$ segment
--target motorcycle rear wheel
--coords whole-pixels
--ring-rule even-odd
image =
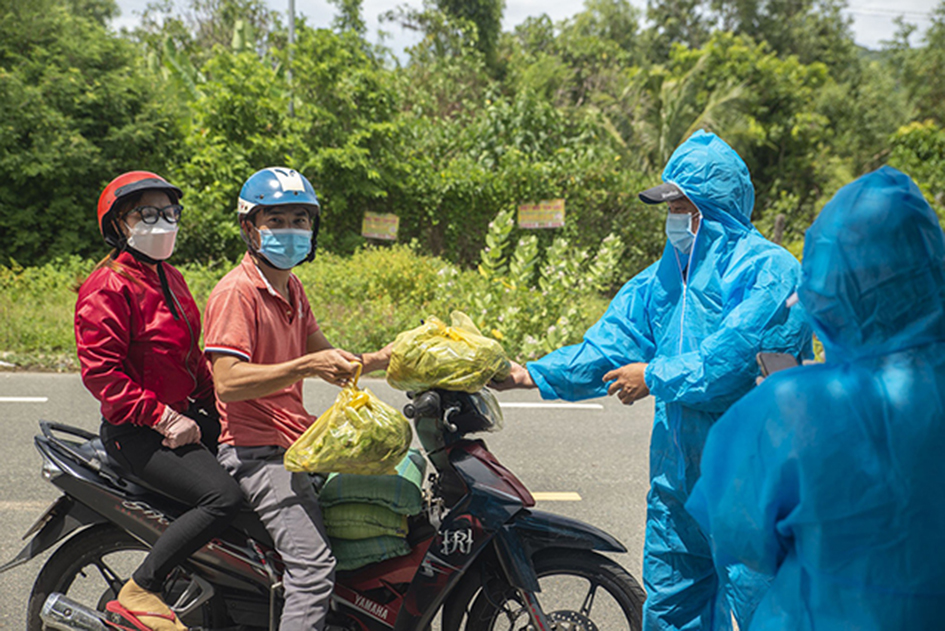
[[[27,631],[44,631],[45,627],[40,618],[40,613],[47,597],[54,592],[61,593],[77,602],[102,612],[107,602],[116,599],[119,590],[147,555],[148,547],[121,530],[110,526],[100,526],[82,531],[61,545],[47,561],[39,573],[30,595],[27,612]],[[189,625],[204,624],[204,618],[211,614],[209,602],[182,621]],[[171,574],[172,578],[180,570],[175,570]],[[166,593],[165,600],[170,600]]]
[[[553,549],[541,552],[533,559],[541,590],[537,595],[541,607],[555,631],[639,631],[642,627],[642,609],[646,594],[641,586],[622,566],[606,557],[590,551],[565,549]],[[507,584],[486,584],[476,597],[468,613],[465,631],[522,631],[531,626],[531,621],[517,590]]]

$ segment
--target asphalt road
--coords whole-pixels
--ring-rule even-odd
[[[535,390],[498,393],[505,417],[504,431],[482,436],[496,457],[519,477],[532,492],[577,494],[580,500],[539,500],[538,508],[585,521],[607,531],[624,543],[630,553],[613,556],[640,580],[647,483],[647,453],[652,414],[651,399],[626,408],[613,398],[591,400],[583,404],[546,407]],[[85,389],[77,375],[0,373],[0,534],[0,564],[14,557],[24,545],[21,537],[40,514],[60,493],[40,476],[41,460],[32,443],[40,419],[70,424],[95,432],[99,423],[98,404]],[[0,575],[0,630],[24,629],[26,603],[31,586],[46,556]],[[337,390],[321,381],[307,380],[304,390],[308,410],[316,415],[332,404]],[[362,384],[388,403],[400,409],[407,398],[380,380],[364,380]]]

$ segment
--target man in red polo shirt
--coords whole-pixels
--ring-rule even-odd
[[[364,373],[387,367],[390,348],[360,356],[333,347],[318,327],[300,280],[290,271],[296,264],[312,260],[319,221],[319,204],[314,189],[305,177],[289,168],[268,168],[251,175],[241,190],[238,209],[241,233],[249,249],[240,265],[225,276],[211,293],[206,310],[205,348],[211,359],[221,418],[219,461],[235,478],[269,532],[285,565],[284,584],[285,598],[280,631],[323,630],[333,583],[335,562],[322,521],[316,496],[307,475],[287,472],[282,464],[285,451],[315,420],[302,405],[302,379],[314,376],[342,387],[354,376],[355,362],[363,363]]]

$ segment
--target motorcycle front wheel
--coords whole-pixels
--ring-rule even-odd
[[[622,566],[606,557],[590,551],[563,549],[553,549],[540,552],[533,560],[541,591],[536,594],[541,607],[555,631],[639,631],[642,627],[642,609],[646,594],[639,584]],[[532,626],[529,615],[517,590],[507,584],[492,581],[482,587],[469,610],[465,627],[465,631],[524,631]]]
[[[44,603],[51,593],[58,592],[77,602],[99,611],[104,611],[106,603],[117,598],[118,591],[144,559],[148,551],[148,547],[122,531],[110,526],[89,528],[77,534],[61,545],[45,564],[38,575],[30,595],[27,612],[27,631],[42,631],[46,628],[39,617]],[[163,596],[166,602],[174,603],[175,596],[185,588],[188,581],[184,572],[178,568],[170,573]],[[208,602],[181,622],[190,625],[205,624],[212,613]]]

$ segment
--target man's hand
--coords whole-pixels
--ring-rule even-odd
[[[608,388],[608,395],[616,394],[621,402],[626,405],[630,405],[637,400],[644,398],[650,394],[644,379],[645,371],[648,364],[644,363],[632,363],[611,371],[602,376],[604,382],[613,381]]]
[[[356,364],[360,363],[359,357],[347,351],[332,348],[304,355],[304,368],[305,376],[319,377],[325,381],[341,387],[345,387],[354,376],[356,371]]]
[[[535,388],[536,386],[527,369],[523,366],[515,362],[511,362],[511,371],[509,376],[505,379],[501,381],[491,381],[488,385],[496,390],[502,391],[519,388]]]
[[[294,384],[307,377],[319,377],[330,383],[343,387],[353,378],[359,358],[350,352],[329,347],[312,350],[306,354],[286,362],[275,364],[254,364],[232,355],[213,353],[211,357],[214,383],[218,399],[225,403],[255,399],[268,396]]]

